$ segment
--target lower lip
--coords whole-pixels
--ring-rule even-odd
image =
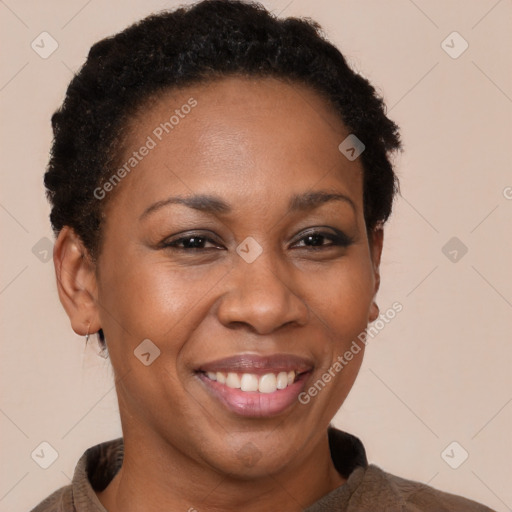
[[[207,390],[229,409],[232,412],[238,415],[249,417],[269,417],[278,415],[284,411],[293,404],[298,402],[298,397],[304,387],[306,378],[309,372],[300,375],[294,383],[281,390],[277,390],[272,393],[246,392],[239,389],[231,388],[216,381],[211,380],[203,373],[198,374],[199,378],[206,386]]]

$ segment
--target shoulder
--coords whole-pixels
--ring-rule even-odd
[[[31,512],[74,512],[75,508],[73,502],[73,498],[72,485],[70,484],[57,490],[31,510]]]
[[[364,477],[364,484],[370,488],[379,489],[386,488],[390,493],[394,494],[397,501],[402,503],[404,512],[494,512],[493,510],[483,505],[476,502],[460,496],[438,490],[421,482],[406,479],[386,472],[371,463],[366,469]]]
[[[36,506],[31,512],[76,512],[77,508],[82,511],[89,510],[96,512],[105,511],[95,494],[95,490],[103,490],[113,478],[121,466],[124,454],[124,448],[123,437],[98,444],[87,449],[79,460],[75,468],[73,479],[71,484],[58,489]]]

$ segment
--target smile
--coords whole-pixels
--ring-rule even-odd
[[[238,415],[253,417],[267,417],[280,414],[298,401],[298,396],[304,388],[305,380],[312,370],[313,366],[309,360],[289,355],[260,356],[245,354],[202,365],[197,372],[198,377],[205,387],[208,393],[230,411]]]

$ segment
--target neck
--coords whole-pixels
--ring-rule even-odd
[[[125,441],[123,464],[118,473],[104,491],[97,493],[99,500],[109,512],[120,512],[173,510],[211,512],[238,512],[242,509],[247,512],[266,510],[279,510],[284,512],[301,511],[346,481],[335,469],[330,455],[327,431],[299,462],[285,466],[284,470],[253,479],[243,479],[233,475],[222,474],[203,462],[193,460],[186,454],[160,440],[127,436],[132,442]]]

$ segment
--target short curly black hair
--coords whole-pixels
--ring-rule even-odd
[[[70,83],[63,104],[51,117],[54,136],[50,159],[44,181],[52,208],[50,218],[56,236],[65,224],[75,230],[94,260],[98,256],[101,244],[102,222],[106,200],[99,201],[93,191],[106,182],[112,172],[112,165],[120,151],[123,131],[131,117],[150,98],[170,88],[180,88],[232,75],[256,77],[273,77],[310,86],[334,106],[345,126],[366,145],[361,157],[364,174],[363,195],[365,223],[368,230],[387,220],[391,212],[394,195],[398,190],[398,181],[389,157],[393,151],[401,148],[398,126],[386,116],[384,103],[368,80],[351,70],[341,52],[324,38],[319,24],[309,19],[288,18],[279,19],[259,4],[232,0],[204,0],[193,5],[151,15],[113,36],[103,39],[92,46],[86,62]]]

